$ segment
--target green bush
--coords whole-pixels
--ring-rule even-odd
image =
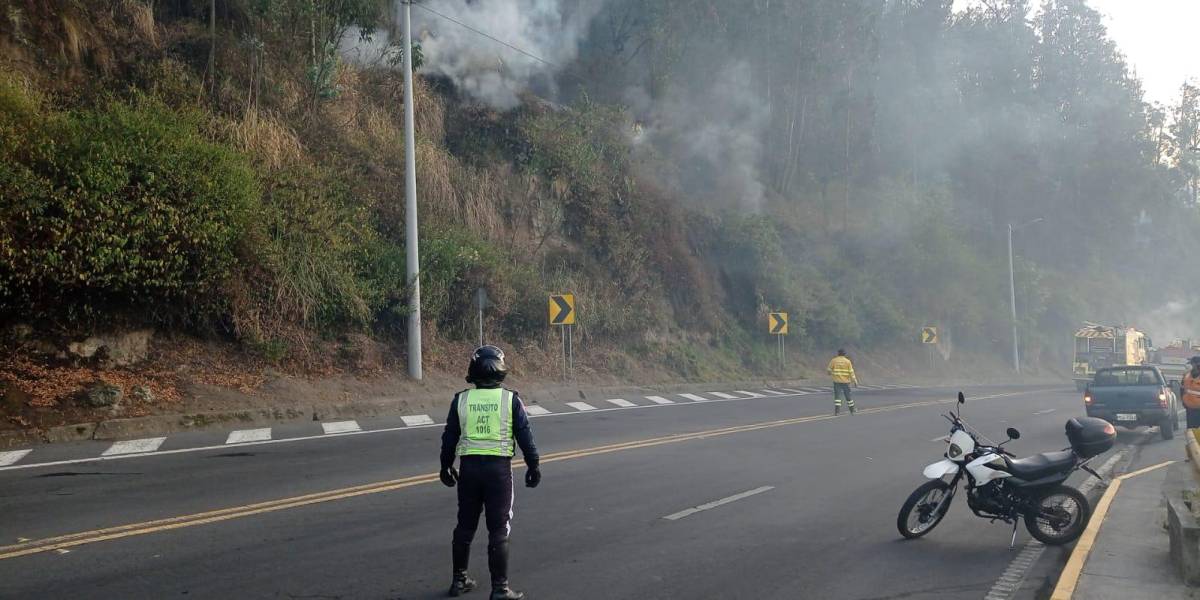
[[[206,141],[201,132],[203,118],[197,113],[173,111],[149,101],[132,106],[121,104],[72,113],[54,113],[10,83],[0,82],[0,223],[0,312],[46,318],[90,318],[112,309],[153,319],[192,318],[219,310],[220,288],[236,264],[235,246],[260,189],[246,159],[234,151]]]

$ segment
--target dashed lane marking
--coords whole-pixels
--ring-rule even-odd
[[[22,450],[1,452],[0,453],[0,466],[6,466],[14,464],[29,454],[33,450],[29,449]]]
[[[784,388],[780,388],[782,391],[797,395],[807,395],[809,392],[794,389]]]
[[[225,444],[234,444],[268,440],[272,438],[272,432],[271,428],[256,428],[258,429],[239,430],[231,431],[226,440]]]
[[[662,517],[667,520],[678,520],[696,513],[708,510],[743,499],[774,489],[773,486],[765,486],[737,494],[728,497],[691,508]]]
[[[113,444],[106,450],[102,454],[102,456],[109,456],[146,453],[155,452],[162,444],[167,439],[164,437],[156,437],[136,440],[120,441]]]
[[[623,399],[609,399],[605,401],[616,406],[628,408],[638,406],[635,404],[627,400]]]
[[[401,418],[405,425],[410,427],[415,426],[421,426],[434,425],[435,423],[429,415],[420,414],[422,415],[410,415],[402,416]]]
[[[734,395],[722,392],[706,392],[713,396],[724,399],[736,399],[740,397]]]
[[[151,521],[28,541],[0,547],[0,560],[12,558],[99,542],[217,522],[320,503],[395,490],[438,481],[438,474],[421,475],[265,502]],[[793,425],[834,419],[834,416],[825,414],[770,421],[690,433],[685,433],[544,455],[541,462],[547,463],[636,449]],[[931,401],[875,408],[868,412],[889,412],[917,406],[942,405],[952,404],[955,400],[935,400]],[[1047,390],[1029,390],[1031,391],[982,397],[975,400],[1000,397],[1043,393]],[[383,429],[344,434],[351,435],[379,432]],[[263,443],[276,443],[290,440],[271,440]],[[175,453],[180,451],[168,451],[160,454]],[[614,408],[604,410],[630,410]],[[320,435],[308,439],[320,439]],[[513,465],[520,469],[524,465]]]
[[[748,398],[758,398],[763,397],[765,395],[754,392],[742,390],[735,390],[735,393],[742,394]]]
[[[675,402],[664,397],[658,396],[646,396],[645,398],[657,404],[672,404]]]
[[[226,448],[224,444],[200,446],[143,453],[105,455],[45,462],[26,462],[0,467],[0,472],[5,471],[91,463],[104,461],[201,452]],[[712,399],[694,394],[682,393],[678,396],[694,401],[685,403],[641,405],[630,408],[613,407],[597,409],[593,411],[549,412],[543,415],[536,411],[528,411],[532,417],[555,416],[562,417],[575,415],[627,410],[640,410],[688,406],[699,404],[715,404],[755,400],[751,398]],[[282,438],[247,443],[242,445],[284,444],[326,439],[338,436],[394,433],[407,430],[439,426],[435,421],[425,425],[387,427],[333,434],[322,434]],[[1065,390],[1061,388],[1049,388],[1016,393],[1019,394],[1042,393]],[[920,405],[943,404],[953,401],[935,401],[917,404]],[[915,405],[910,402],[899,407],[907,408]],[[988,399],[999,396],[984,396],[976,400]],[[798,392],[797,396],[806,394]]]
[[[1032,414],[1036,416],[1048,414],[1056,411],[1056,409],[1052,408],[1048,409],[1042,410],[1041,411],[1037,411]]]
[[[566,405],[574,408],[579,411],[589,411],[596,410],[596,407],[584,402],[567,402]]]
[[[784,396],[789,394],[784,391],[773,390],[771,389],[760,390],[765,394],[776,396]]]
[[[351,420],[347,421],[327,422],[321,422],[323,433],[327,435],[361,431],[361,428],[357,421]]]
[[[527,414],[537,416],[551,414],[551,411],[542,406],[538,405],[526,405],[525,408]]]

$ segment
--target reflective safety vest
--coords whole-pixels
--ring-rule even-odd
[[[832,378],[833,382],[838,383],[846,384],[854,382],[856,378],[852,364],[850,360],[843,356],[837,356],[831,360],[828,366],[828,371]]]
[[[512,426],[513,392],[502,388],[476,389],[465,391],[458,396],[457,409],[460,426],[460,436],[456,450],[457,456],[479,455],[512,457],[514,453],[513,424]]]
[[[1183,402],[1186,407],[1192,409],[1200,409],[1200,377],[1194,378],[1189,370],[1185,375],[1182,384]]]

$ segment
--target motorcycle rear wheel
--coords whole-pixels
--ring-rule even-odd
[[[937,526],[947,513],[952,500],[952,490],[950,485],[941,479],[937,479],[925,483],[912,492],[901,508],[897,521],[897,527],[902,536],[908,539],[914,539],[924,536]]]
[[[1062,545],[1076,540],[1083,532],[1090,518],[1091,510],[1088,500],[1081,492],[1069,486],[1059,485],[1048,488],[1040,493],[1033,503],[1033,507],[1025,514],[1025,524],[1031,536],[1047,545]]]

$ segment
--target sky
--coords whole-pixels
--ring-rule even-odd
[[[1178,98],[1180,86],[1186,78],[1200,79],[1200,37],[1197,33],[1200,26],[1200,0],[1089,0],[1091,6],[1106,16],[1105,22],[1111,37],[1126,55],[1129,62],[1143,82],[1147,100],[1169,104]]]

